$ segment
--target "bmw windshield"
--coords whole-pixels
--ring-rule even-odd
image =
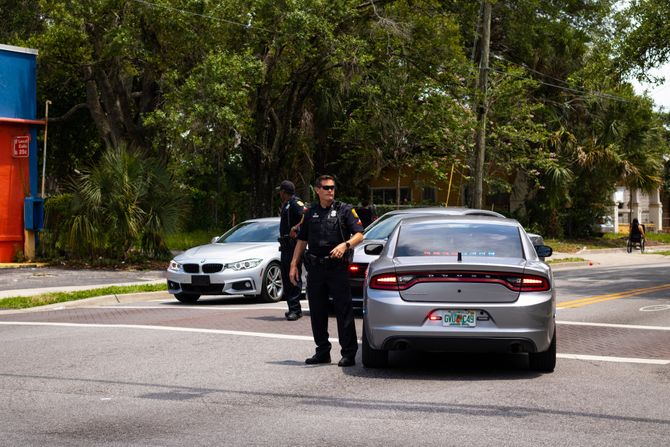
[[[279,234],[279,222],[255,222],[244,222],[239,224],[228,231],[216,242],[218,243],[247,243],[270,242],[276,242]]]

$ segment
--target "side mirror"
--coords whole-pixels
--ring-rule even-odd
[[[380,255],[383,250],[384,246],[384,244],[372,243],[373,244],[369,244],[364,247],[364,252],[368,255],[376,256]]]
[[[534,247],[538,256],[538,257],[543,258],[549,257],[553,254],[553,250],[550,246],[542,245],[536,245]]]
[[[218,236],[216,236],[212,238],[210,243],[215,244],[213,243],[219,242],[217,241],[221,238]]]

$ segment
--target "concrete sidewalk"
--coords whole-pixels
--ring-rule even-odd
[[[558,260],[568,258],[581,258],[585,261],[569,262],[550,262],[553,271],[574,269],[587,267],[590,268],[599,268],[633,266],[648,265],[670,265],[670,256],[653,253],[663,251],[670,251],[670,245],[656,245],[646,248],[645,253],[641,253],[639,249],[629,253],[623,248],[597,249],[589,249],[585,248],[575,253],[567,253],[555,252],[547,261]]]

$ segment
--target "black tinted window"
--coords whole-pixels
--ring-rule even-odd
[[[455,256],[460,252],[463,257],[469,256],[486,257],[511,257],[522,258],[523,254],[519,232],[516,227],[503,225],[475,223],[425,223],[409,224],[402,227],[400,231],[396,248],[395,256]]]

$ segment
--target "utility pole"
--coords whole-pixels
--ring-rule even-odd
[[[486,125],[488,109],[487,91],[489,64],[490,30],[491,18],[491,5],[490,0],[482,0],[483,15],[481,41],[481,51],[479,63],[479,74],[477,88],[477,126],[475,146],[475,182],[473,202],[473,208],[477,208],[481,209],[483,204],[483,182],[485,161],[486,143]]]

